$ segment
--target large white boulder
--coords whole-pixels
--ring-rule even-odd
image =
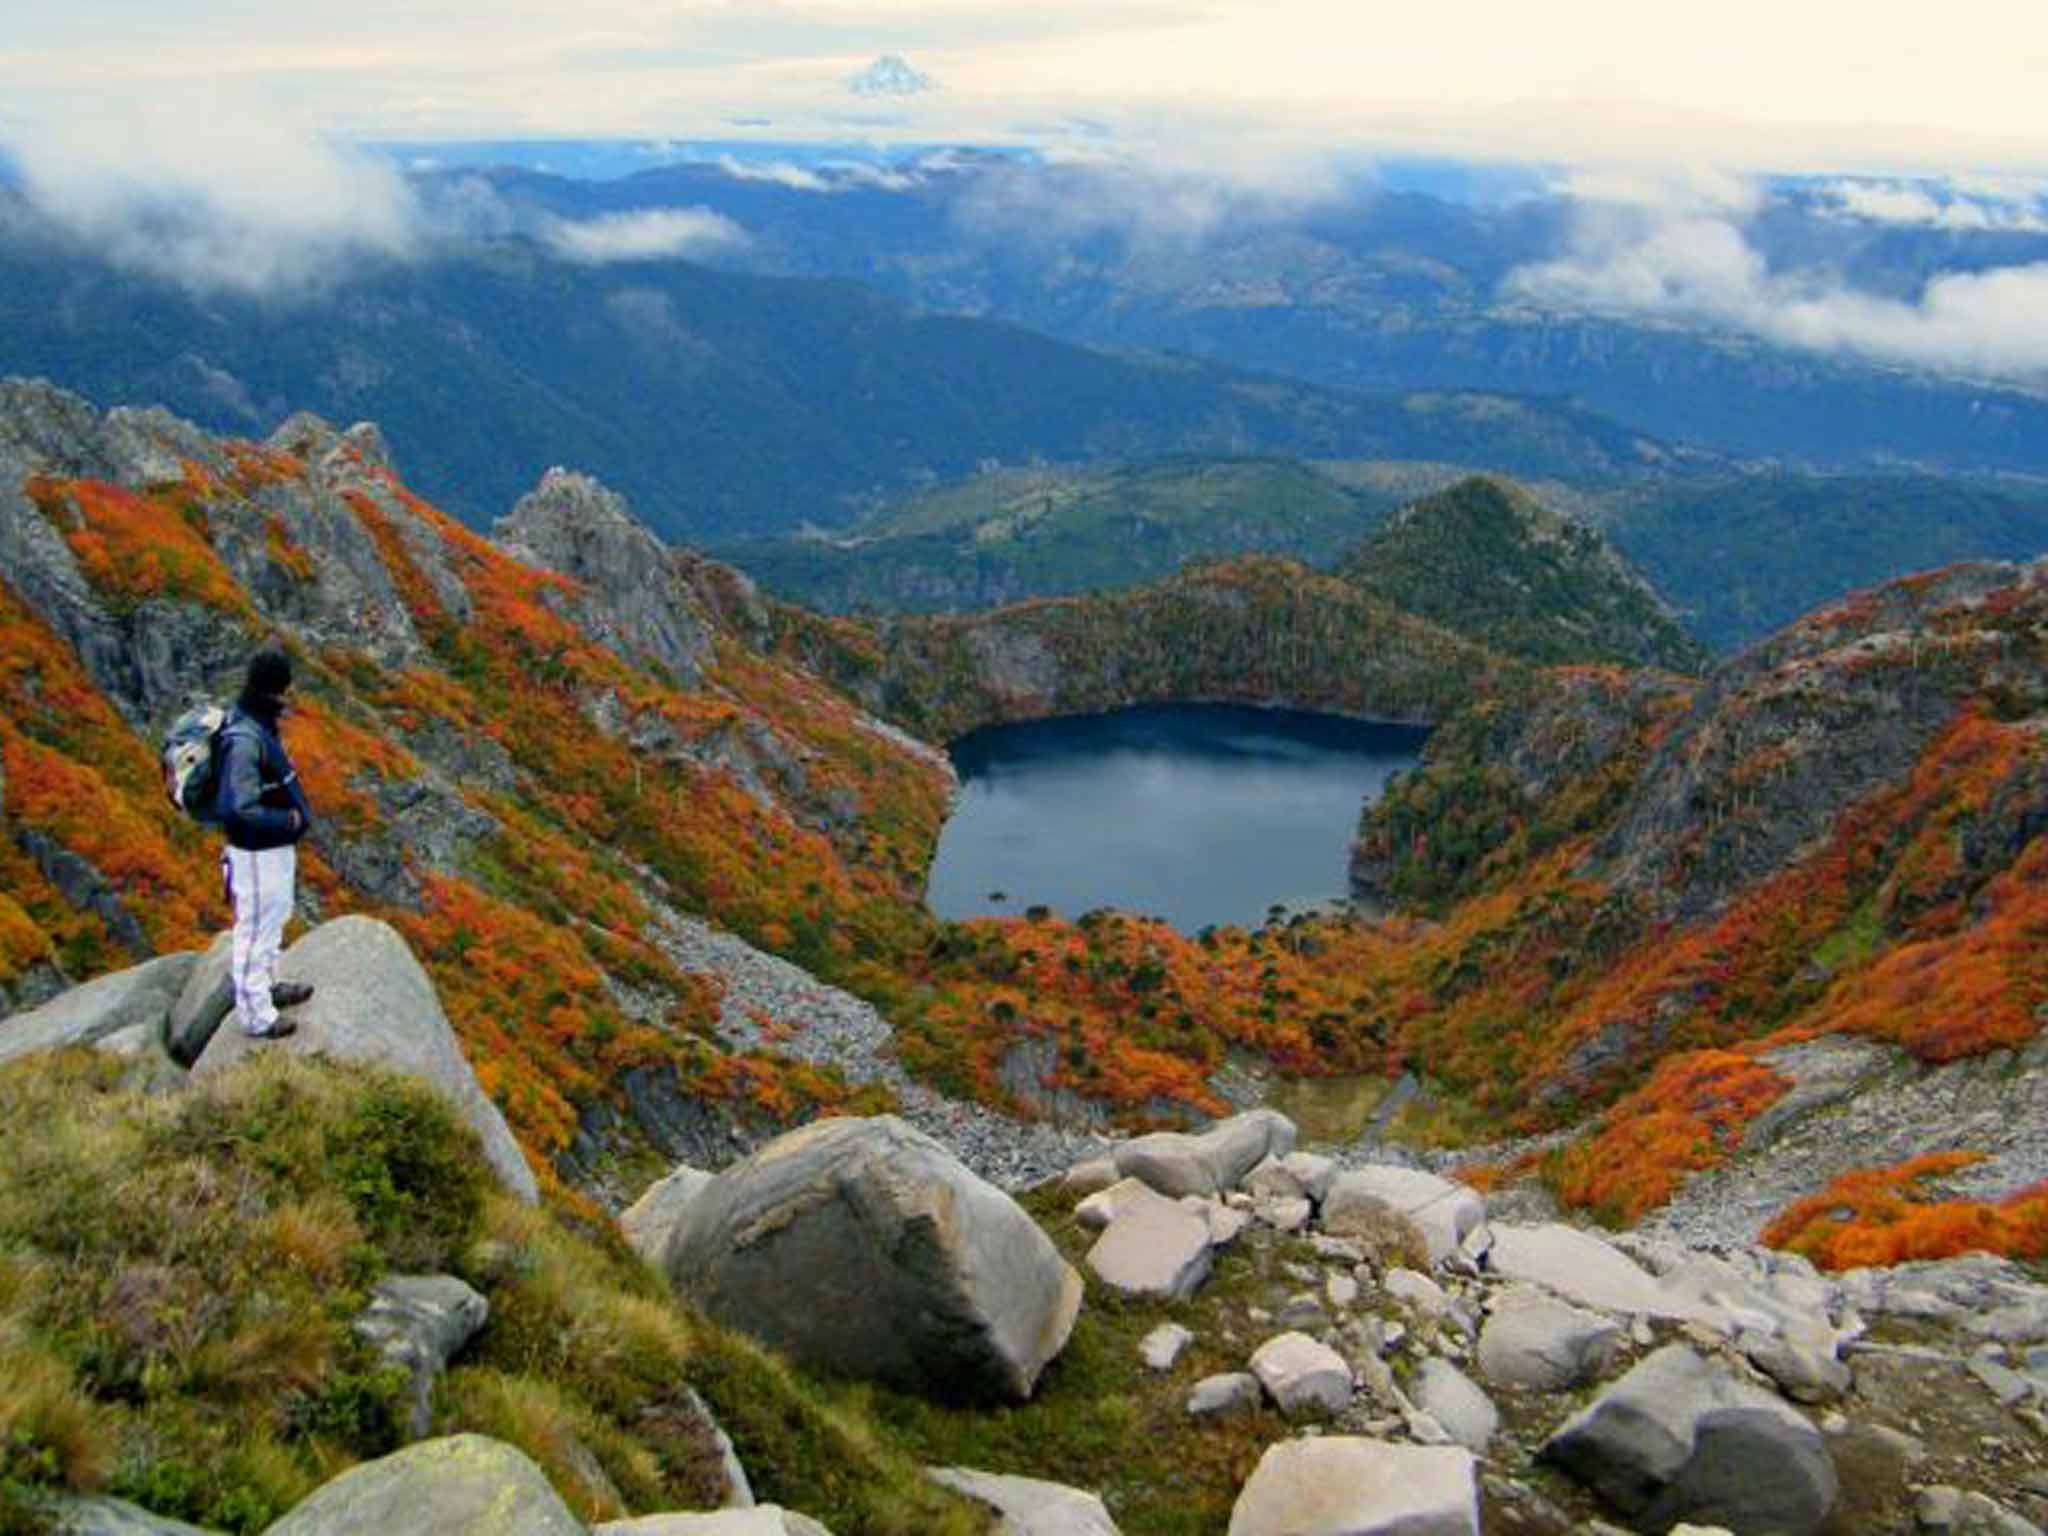
[[[1496,1384],[1525,1390],[1564,1391],[1601,1372],[1621,1345],[1624,1330],[1613,1320],[1569,1305],[1532,1287],[1517,1284],[1497,1294],[1478,1341],[1477,1360],[1483,1375]]]
[[[279,977],[313,985],[313,999],[291,1011],[297,1032],[281,1041],[254,1041],[231,1022],[216,1032],[192,1071],[196,1080],[227,1072],[255,1051],[288,1051],[342,1062],[371,1064],[417,1077],[444,1095],[478,1135],[490,1165],[507,1191],[530,1203],[539,1200],[536,1179],[500,1111],[482,1091],[429,978],[402,937],[386,923],[363,916],[347,916],[321,925],[284,953]]]
[[[1619,1512],[1646,1529],[1663,1529],[1681,1520],[1721,1525],[1746,1535],[1809,1536],[1825,1523],[1838,1494],[1835,1467],[1816,1427],[1774,1394],[1742,1382],[1682,1344],[1671,1344],[1651,1354],[1555,1433],[1541,1453],[1586,1483]]]
[[[996,1511],[1001,1517],[996,1529],[999,1536],[1119,1536],[1118,1529],[1099,1496],[1055,1483],[964,1468],[930,1468],[927,1475],[943,1485]]]
[[[1676,1321],[1695,1321],[1727,1332],[1728,1326],[1723,1309],[1701,1301],[1681,1287],[1662,1283],[1609,1243],[1591,1233],[1561,1224],[1522,1226],[1494,1224],[1488,1259],[1490,1270],[1503,1279],[1537,1285],[1579,1305],[1630,1316],[1640,1315]]]
[[[1398,1445],[1354,1436],[1290,1440],[1270,1447],[1239,1495],[1229,1526],[1229,1536],[1479,1536],[1479,1498],[1472,1454],[1462,1448]]]
[[[1124,1296],[1184,1299],[1192,1294],[1211,1272],[1214,1232],[1205,1214],[1137,1185],[1134,1194],[1117,1204],[1115,1216],[1086,1256],[1087,1266],[1103,1284]]]
[[[477,1435],[466,1434],[422,1442],[389,1456],[352,1468],[324,1485],[268,1529],[264,1536],[361,1536],[365,1532],[404,1532],[408,1536],[584,1536],[584,1529],[533,1462],[512,1446]]]
[[[1250,1371],[1282,1411],[1290,1416],[1307,1413],[1337,1414],[1350,1404],[1355,1384],[1350,1364],[1332,1348],[1301,1332],[1289,1332],[1266,1342],[1251,1356]]]
[[[1198,1134],[1163,1132],[1134,1139],[1116,1146],[1112,1155],[1120,1176],[1139,1179],[1158,1193],[1176,1198],[1186,1195],[1218,1195],[1237,1188],[1249,1173],[1268,1157],[1283,1158],[1293,1149],[1297,1130],[1292,1122],[1275,1111],[1257,1110],[1221,1121]]]
[[[1354,1218],[1371,1224],[1363,1230],[1374,1230],[1380,1208],[1388,1208],[1410,1220],[1426,1239],[1431,1263],[1439,1263],[1457,1250],[1465,1237],[1485,1222],[1484,1200],[1471,1188],[1420,1170],[1377,1165],[1340,1172],[1333,1180],[1324,1204],[1323,1225],[1326,1232],[1341,1236],[1352,1230]]]
[[[935,1141],[895,1117],[823,1120],[787,1134],[713,1178],[690,1201],[665,1250],[670,1281],[714,1317],[783,1350],[807,1366],[944,1398],[1024,1400],[1068,1338],[1082,1302],[1082,1281],[1036,1224],[1010,1197],[975,1175]]]
[[[35,1051],[90,1045],[135,1026],[146,1026],[160,1038],[173,1005],[201,957],[196,952],[165,955],[119,972],[110,973],[63,992],[42,1006],[0,1019],[0,1064]]]

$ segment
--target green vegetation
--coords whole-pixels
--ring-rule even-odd
[[[869,609],[920,612],[982,608],[1023,599],[1130,587],[1168,577],[1192,559],[1254,553],[1280,554],[1319,565],[1333,559],[1400,502],[1401,477],[1382,480],[1359,474],[1353,488],[1301,462],[1268,458],[1178,459],[1110,468],[1063,466],[995,470],[921,494],[840,535],[742,543],[719,550],[781,596],[829,612]]]
[[[1338,567],[1344,578],[1396,607],[1420,615],[1502,651],[1544,664],[1611,663],[1697,670],[1707,658],[1645,583],[1592,528],[1549,511],[1525,491],[1504,481],[1476,476],[1406,509],[1363,542]]]
[[[351,1330],[378,1279],[391,1270],[455,1272],[487,1296],[492,1320],[436,1393],[435,1432],[477,1430],[520,1446],[586,1519],[700,1506],[716,1489],[704,1425],[685,1398],[695,1385],[735,1439],[762,1495],[808,1511],[840,1531],[969,1533],[979,1518],[930,1485],[886,1437],[744,1340],[713,1327],[666,1296],[656,1278],[608,1233],[593,1236],[496,1193],[473,1137],[429,1089],[405,1079],[272,1056],[171,1099],[124,1088],[120,1063],[77,1053],[29,1058],[0,1073],[0,1393],[0,1533],[35,1529],[34,1489],[106,1490],[164,1514],[236,1533],[260,1530],[338,1470],[398,1445],[407,1380],[375,1358]]]
[[[2032,559],[2048,551],[2048,484],[2034,479],[1948,476],[1816,477],[1772,472],[1704,483],[1646,487],[1615,498],[1611,536],[1617,544],[1686,615],[1692,632],[1717,652],[1740,648],[1845,593],[1914,572],[1972,558]]]

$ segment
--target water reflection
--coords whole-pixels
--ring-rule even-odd
[[[1041,903],[1069,917],[1101,905],[1156,915],[1189,932],[1216,923],[1255,924],[1277,903],[1295,910],[1344,896],[1348,849],[1361,805],[1417,759],[1424,731],[1305,713],[1219,705],[1174,705],[992,728],[963,738],[951,751],[964,783],[959,803],[942,836],[927,893],[934,912],[952,918],[1013,912]]]

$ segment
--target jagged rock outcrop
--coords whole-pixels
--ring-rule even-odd
[[[585,1530],[534,1463],[513,1447],[478,1435],[467,1434],[427,1441],[352,1469],[329,1482],[270,1527],[265,1536],[358,1536],[367,1531],[402,1531],[422,1536],[585,1536]]]
[[[1007,1196],[974,1176],[935,1142],[893,1117],[822,1121],[784,1136],[716,1177],[693,1198],[667,1249],[670,1280],[714,1317],[776,1346],[807,1365],[943,1398],[1028,1399],[1041,1372],[1065,1345],[1081,1303],[1082,1282],[1031,1219]]]
[[[539,1198],[536,1178],[498,1108],[483,1094],[431,982],[403,938],[386,923],[353,915],[323,925],[286,950],[280,964],[279,977],[313,985],[313,1000],[292,1011],[298,1032],[279,1042],[258,1042],[232,1027],[218,1031],[193,1070],[200,1081],[230,1070],[256,1050],[280,1050],[373,1064],[422,1078],[445,1096],[481,1139],[486,1157],[506,1190],[531,1203]]]
[[[652,532],[634,518],[623,499],[590,476],[556,467],[493,528],[494,538],[517,558],[575,579],[581,590],[564,600],[591,637],[627,656],[650,662],[687,688],[699,685],[713,630],[685,601],[671,569],[669,552]]]

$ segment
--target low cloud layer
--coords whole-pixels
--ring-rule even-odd
[[[1750,208],[1742,199],[1715,198],[1668,186],[1630,200],[1587,199],[1580,204],[1569,254],[1519,268],[1503,284],[1503,297],[1542,309],[1703,323],[1809,351],[1843,353],[1945,373],[2037,384],[2048,380],[2048,261],[1933,276],[1913,299],[1878,295],[1851,287],[1833,269],[1773,269],[1745,228]],[[1871,204],[1892,214],[1891,222],[1911,222],[1912,206],[1894,201]]]
[[[2016,232],[2023,233],[2048,233],[2048,217],[2044,217],[2039,199],[2022,196],[1999,197],[1944,188],[1940,196],[1925,183],[1891,183],[1868,181],[1840,181],[1821,189],[1823,204],[1840,217],[1878,224],[1931,228],[1960,233]]]
[[[579,222],[559,221],[547,228],[546,241],[562,258],[584,264],[602,264],[667,259],[708,254],[744,245],[747,236],[732,220],[704,208],[628,210]]]
[[[9,131],[5,148],[17,164],[26,200],[50,223],[121,267],[196,288],[270,293],[315,283],[362,258],[402,258],[414,252],[422,234],[417,204],[401,177],[388,165],[324,139],[280,113],[256,105],[158,92],[138,102],[96,102],[70,113],[31,120]]]

